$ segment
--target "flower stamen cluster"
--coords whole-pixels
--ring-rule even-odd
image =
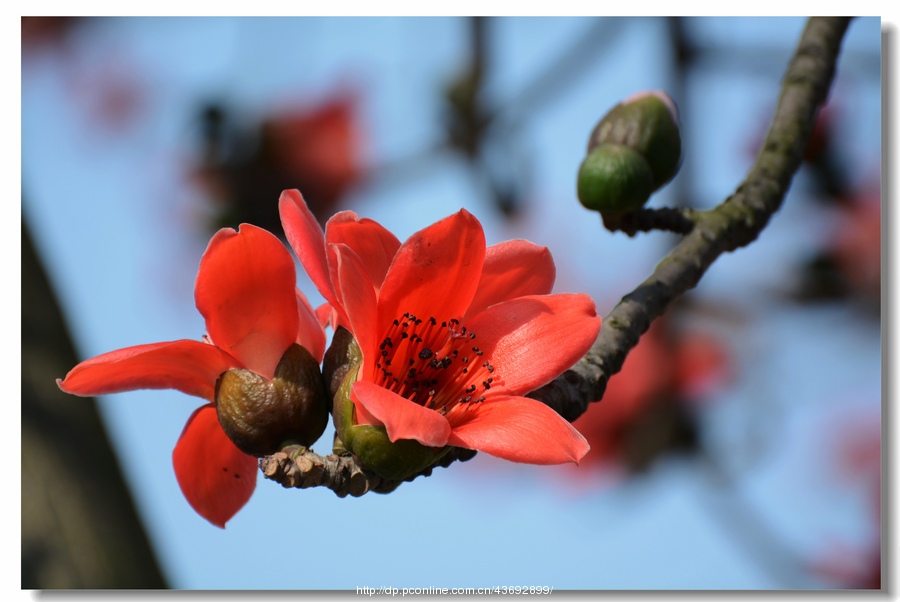
[[[490,360],[484,359],[484,352],[471,342],[476,339],[476,334],[469,331],[455,318],[440,323],[433,317],[423,320],[406,311],[400,318],[394,319],[379,347],[380,353],[375,364],[378,371],[374,383],[380,386],[425,407],[446,415],[461,405],[483,403],[487,397],[478,394],[479,390],[488,391],[499,379]]]

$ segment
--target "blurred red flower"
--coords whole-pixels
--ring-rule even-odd
[[[223,106],[213,105],[205,109],[206,133],[206,155],[201,166],[195,170],[194,178],[224,206],[219,223],[249,222],[277,232],[279,218],[276,208],[265,200],[276,196],[288,188],[301,188],[310,208],[322,224],[333,213],[340,199],[363,175],[360,153],[362,142],[356,111],[358,100],[354,95],[344,92],[316,107],[278,111],[249,127],[234,121]]]
[[[839,221],[830,245],[830,253],[838,269],[852,290],[878,300],[881,292],[881,193],[880,186],[877,182],[843,201],[839,207]]]
[[[827,582],[841,589],[881,589],[881,515],[882,511],[881,498],[881,425],[880,416],[867,415],[842,419],[833,428],[828,440],[837,442],[832,458],[835,475],[844,483],[861,489],[869,500],[873,534],[861,544],[851,545],[841,543],[833,544],[811,564],[811,570]]]
[[[694,333],[677,336],[672,332],[667,318],[656,320],[627,356],[621,371],[611,378],[602,399],[591,406],[574,424],[585,436],[591,445],[591,452],[584,458],[583,465],[631,473],[646,469],[658,456],[668,450],[694,447],[695,435],[689,404],[696,402],[729,377],[731,365],[727,349],[719,340],[709,335]]]

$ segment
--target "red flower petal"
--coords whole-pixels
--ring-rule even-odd
[[[195,299],[197,307],[206,320],[207,332],[216,346],[235,356],[249,369],[271,380],[275,368],[287,347],[297,339],[299,321],[296,294],[296,274],[293,260],[285,247],[275,236],[263,229],[244,223],[238,233],[227,227],[214,235],[201,261],[195,287]]]
[[[346,244],[329,244],[329,248],[334,254],[334,265],[340,285],[341,301],[345,309],[350,329],[363,353],[364,363],[363,371],[371,371],[367,366],[374,366],[371,355],[377,351],[378,342],[376,329],[377,303],[375,288],[367,273],[365,266],[362,261]]]
[[[476,218],[464,209],[414,234],[401,246],[387,274],[379,296],[379,325],[386,325],[406,311],[423,318],[434,317],[440,321],[463,317],[475,294],[484,262],[485,242],[483,230]]]
[[[550,294],[554,283],[556,274],[554,262],[548,249],[524,240],[511,240],[487,247],[484,265],[476,294],[467,312],[467,317],[472,317],[484,309],[496,303],[522,296]]]
[[[101,395],[141,389],[173,389],[213,401],[216,378],[228,369],[244,367],[237,360],[215,346],[191,340],[149,344],[130,347],[103,354],[82,362],[72,369],[63,380],[57,381],[60,388],[67,393],[84,396]]]
[[[240,451],[225,434],[219,423],[215,408],[212,404],[197,409],[189,419],[175,447],[173,454],[173,463],[177,481],[186,499],[197,512],[213,524],[222,528],[249,500],[255,488],[257,471],[257,459]]]
[[[315,308],[315,313],[320,324],[324,328],[332,323],[334,310],[330,304],[326,302]]]
[[[534,400],[522,397],[492,396],[489,401],[466,408],[464,413],[459,414],[465,422],[455,425],[448,441],[450,445],[482,451],[494,456],[516,462],[535,464],[559,464],[569,462],[579,462],[590,449],[586,440],[574,427],[546,405]],[[460,418],[453,417],[454,424]]]
[[[394,257],[401,245],[399,240],[389,231],[377,222],[366,218],[360,219],[354,212],[346,211],[337,214],[329,220],[326,226],[326,243],[343,243],[350,247],[363,262],[369,277],[376,288],[379,290]]]
[[[297,189],[283,191],[279,200],[279,209],[282,225],[287,239],[312,282],[330,305],[335,306],[337,302],[331,283],[325,248],[325,238],[321,227]]]
[[[592,299],[586,294],[560,294],[523,297],[494,305],[479,314],[468,323],[470,331],[477,333],[479,346],[495,367],[501,380],[495,387],[506,394],[519,395],[529,392],[545,384],[566,370],[587,353],[599,334],[601,322]]]
[[[326,338],[324,329],[320,321],[317,311],[312,308],[304,294],[298,288],[296,291],[299,319],[299,324],[296,342],[307,349],[316,360],[321,363],[324,355],[326,344]]]
[[[451,430],[450,425],[445,417],[432,409],[426,408],[370,382],[358,381],[351,388],[351,400],[359,407],[360,405],[373,416],[384,424],[389,438],[392,442],[401,439],[413,439],[424,445],[431,447],[442,447],[447,444]]]

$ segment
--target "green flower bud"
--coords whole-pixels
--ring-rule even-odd
[[[602,144],[591,151],[580,166],[577,185],[578,197],[584,207],[607,214],[623,213],[641,208],[651,195],[653,188],[653,175],[649,165],[639,153],[626,146],[614,144]]]
[[[348,357],[359,358],[348,370],[335,395],[333,402],[333,418],[336,431],[335,453],[350,452],[355,456],[362,467],[373,472],[386,479],[401,481],[420,472],[436,463],[452,447],[433,448],[425,446],[414,440],[399,440],[391,443],[384,426],[366,425],[357,425],[356,418],[355,405],[350,398],[351,387],[356,381],[362,355],[355,341],[351,340],[346,353]]]
[[[636,151],[646,160],[653,177],[652,192],[658,189],[673,178],[679,170],[681,162],[681,143],[678,110],[673,100],[663,91],[646,91],[634,95],[614,107],[598,123],[591,134],[588,145],[588,153],[603,144],[614,144],[626,146]]]
[[[216,384],[216,405],[219,421],[227,435],[241,451],[250,455],[261,456],[272,454],[290,444],[311,445],[321,436],[327,423],[328,413],[328,400],[318,363],[306,349],[294,343],[286,351],[275,370],[274,378],[270,381],[255,373],[245,369],[231,369],[222,374]]]

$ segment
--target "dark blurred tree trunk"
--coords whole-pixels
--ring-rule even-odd
[[[22,230],[22,589],[91,588],[162,588],[166,585],[137,514],[100,418],[95,400],[78,398],[62,393],[54,382],[78,362],[62,316],[23,219]]]

